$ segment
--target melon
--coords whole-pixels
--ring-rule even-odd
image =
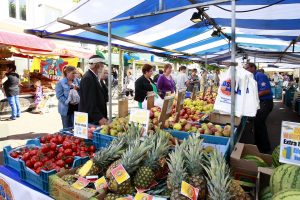
[[[269,186],[267,186],[267,187],[263,189],[260,193],[259,197],[261,197],[258,199],[263,200],[272,200],[272,196],[273,196],[271,192],[271,190]]]
[[[275,168],[271,176],[270,181],[270,186],[272,194],[275,194],[280,191],[286,189],[299,189],[300,191],[300,167],[293,165],[285,164],[283,165],[278,166],[280,167]]]
[[[255,162],[256,166],[259,167],[268,167],[268,164],[261,158],[257,156],[251,155],[245,155],[242,159]]]
[[[283,164],[279,162],[280,149],[280,145],[276,147],[272,153],[272,164],[275,169],[277,167]]]
[[[277,193],[273,196],[273,200],[299,200],[300,198],[300,190],[296,189],[291,189],[289,190],[283,190]]]

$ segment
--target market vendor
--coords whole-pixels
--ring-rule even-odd
[[[89,69],[84,75],[81,80],[80,85],[80,100],[79,111],[82,112],[88,113],[88,119],[89,123],[100,125],[107,124],[107,109],[105,97],[105,89],[101,86],[99,74],[101,74],[104,68],[105,60],[101,56],[95,55],[89,58]]]
[[[257,66],[253,63],[247,63],[245,67],[248,71],[254,74],[254,78],[257,82],[259,99],[260,101],[260,108],[257,112],[256,116],[254,120],[254,131],[255,143],[259,149],[261,153],[269,153],[271,149],[270,146],[269,138],[266,123],[267,118],[273,108],[273,95],[271,90],[271,86],[268,77],[264,74],[262,73],[257,71]]]
[[[151,77],[153,73],[153,66],[152,66],[148,64],[144,64],[142,68],[142,71],[143,75],[136,80],[135,83],[135,95],[134,100],[138,102],[139,109],[140,108],[142,108],[142,103],[145,99],[147,95],[147,92],[152,91],[156,92],[157,94],[157,90],[156,86],[151,78]]]
[[[158,94],[163,100],[167,92],[175,93],[175,82],[171,75],[172,71],[172,66],[171,64],[167,64],[165,65],[164,66],[164,73],[160,76],[159,77],[157,82]]]

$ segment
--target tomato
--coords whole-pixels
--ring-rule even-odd
[[[49,157],[46,156],[42,158],[41,161],[45,163],[46,162],[49,160]]]
[[[93,145],[92,144],[89,148],[90,153],[91,152],[95,152],[96,150],[95,146]]]
[[[64,154],[65,153],[61,152],[57,154],[56,157],[58,159],[62,159],[64,155]]]
[[[73,157],[69,157],[65,159],[65,163],[68,164],[72,164],[74,160],[74,158]]]
[[[10,155],[11,157],[16,158],[20,155],[16,152],[11,152]]]
[[[41,150],[43,153],[47,153],[50,149],[48,145],[42,145]]]
[[[29,151],[30,156],[33,156],[37,154],[38,150],[34,149],[34,150]]]
[[[63,147],[64,149],[68,149],[72,147],[72,144],[70,142],[66,141],[63,142]]]
[[[57,144],[52,142],[50,144],[50,149],[54,151],[56,150]]]
[[[46,143],[46,138],[44,136],[40,138],[40,143]]]
[[[80,153],[80,157],[85,157],[89,155],[85,152],[83,151],[82,151]]]
[[[58,141],[56,137],[54,137],[49,141],[52,143],[58,144]]]
[[[58,166],[57,166],[53,168],[58,172],[62,169]]]
[[[33,164],[37,162],[38,160],[37,161],[37,156],[32,156],[30,160]]]
[[[46,141],[50,141],[52,139],[52,135],[50,134],[49,134],[45,136],[46,140]]]
[[[32,168],[33,166],[32,162],[29,160],[27,160],[25,164],[26,164],[27,167]]]
[[[42,167],[43,163],[42,165],[42,162],[41,162],[37,161],[39,162],[34,163],[34,169],[38,169],[38,168]]]
[[[65,149],[64,154],[67,156],[72,156],[73,151],[71,150],[73,149]]]
[[[76,152],[73,151],[72,155],[73,157],[76,156]]]
[[[62,144],[64,140],[62,136],[60,134],[59,136],[58,134],[57,139],[58,144]]]
[[[48,152],[47,155],[49,158],[50,159],[54,158],[55,156],[55,152],[51,150],[51,151]]]
[[[75,144],[79,145],[81,142],[79,138],[76,138],[74,141]]]
[[[56,165],[60,167],[64,167],[65,164],[63,160],[59,159],[61,160],[56,161]]]
[[[40,174],[43,169],[40,167],[34,171],[38,174]]]
[[[87,150],[88,149],[84,146],[82,146],[81,145],[80,150],[86,152]]]

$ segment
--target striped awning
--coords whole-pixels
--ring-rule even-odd
[[[130,49],[169,56],[175,56],[193,59],[203,59],[206,57],[211,60],[225,58],[229,55],[230,45],[229,41],[224,36],[216,37],[212,37],[213,27],[205,20],[196,24],[189,20],[193,14],[198,9],[190,9],[188,10],[180,11],[117,22],[112,22],[112,34],[124,38],[149,45],[149,47],[145,47],[113,39],[111,43]],[[300,34],[300,0],[237,0],[236,26],[236,37],[237,46],[250,51],[261,52],[282,52],[288,47],[292,40],[295,40]],[[111,0],[82,0],[79,5],[63,16],[61,18],[81,24],[89,23],[94,24],[96,29],[107,33],[107,24],[96,25],[99,22],[117,18],[158,11],[159,0],[114,0],[113,4]],[[107,37],[82,29],[49,35],[58,31],[69,28],[70,26],[55,21],[46,25],[26,31],[46,37],[103,44],[107,43]],[[217,5],[208,6],[205,12],[211,18],[219,25],[226,34],[231,35],[231,7],[230,2]],[[192,4],[189,0],[164,0],[164,9],[169,9]],[[300,44],[296,43],[295,45],[290,47],[287,52],[300,52]],[[195,0],[192,2],[206,2],[206,0]],[[287,58],[282,55],[281,60]],[[295,60],[300,63],[299,59]]]

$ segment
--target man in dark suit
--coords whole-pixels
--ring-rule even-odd
[[[80,100],[79,111],[88,113],[89,123],[97,124],[102,125],[107,124],[107,109],[105,97],[105,89],[101,84],[98,75],[101,74],[104,67],[105,61],[104,59],[97,55],[93,55],[89,60],[89,69],[84,75],[81,80],[80,85]]]

